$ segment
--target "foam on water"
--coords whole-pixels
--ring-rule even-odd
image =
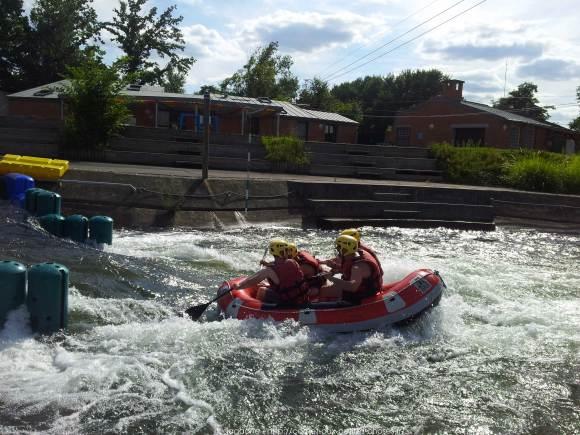
[[[420,267],[438,268],[449,286],[439,306],[409,326],[338,335],[306,328],[292,322],[280,323],[230,320],[196,323],[176,315],[167,292],[191,282],[193,295],[203,301],[213,294],[212,274],[221,273],[219,279],[255,270],[268,239],[279,234],[323,256],[332,256],[334,232],[305,231],[294,228],[250,227],[206,232],[119,233],[108,253],[147,262],[131,273],[159,274],[172,283],[155,298],[143,299],[122,296],[96,297],[83,286],[71,289],[69,331],[49,337],[31,335],[25,308],[12,312],[0,337],[0,432],[166,432],[221,433],[240,428],[349,433],[388,427],[392,432],[446,433],[574,433],[578,416],[580,317],[578,262],[578,237],[523,231],[498,231],[492,234],[443,230],[364,229],[365,241],[379,251],[387,281],[395,280]],[[199,272],[171,279],[176,271],[188,268]],[[126,280],[144,280],[140,275]]]

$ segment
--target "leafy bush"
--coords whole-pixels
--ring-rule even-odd
[[[564,167],[563,176],[564,191],[567,193],[573,193],[580,194],[580,155],[577,155],[569,159],[568,164]]]
[[[520,189],[527,190],[547,192],[562,192],[563,188],[562,165],[536,155],[519,160],[512,164],[507,170],[506,180],[510,186]]]
[[[304,143],[302,140],[292,136],[262,136],[261,141],[267,152],[266,158],[272,162],[287,163],[298,165],[305,165],[309,163],[309,159],[305,152]]]
[[[547,192],[580,194],[580,156],[568,157],[562,154],[526,149],[512,150],[478,147],[455,147],[446,143],[442,143],[431,146],[431,153],[436,159],[446,181],[465,184],[511,187],[526,190]]]
[[[505,156],[498,150],[493,148],[479,147],[464,147],[458,148],[446,143],[432,145],[431,152],[437,159],[447,181],[469,184],[488,185],[496,185],[500,183],[503,173],[506,160]]]

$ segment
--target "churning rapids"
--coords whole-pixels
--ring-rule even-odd
[[[116,232],[114,245],[101,252],[51,237],[13,211],[0,215],[0,259],[12,259],[28,264],[49,261],[61,262],[71,270],[69,330],[49,337],[31,335],[24,310],[13,311],[0,336],[0,433],[219,433],[474,434],[571,434],[580,432],[580,236],[504,229],[491,233],[446,230],[364,229],[364,240],[379,251],[388,282],[402,278],[407,272],[422,267],[438,269],[449,286],[439,306],[409,326],[351,334],[326,334],[291,323],[219,320],[214,308],[203,322],[196,323],[177,315],[189,306],[208,301],[222,280],[255,270],[268,240],[275,235],[287,238],[323,257],[331,254],[335,233],[272,225],[248,226],[212,231]]]

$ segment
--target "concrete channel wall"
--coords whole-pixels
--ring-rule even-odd
[[[252,222],[290,222],[306,226],[333,227],[366,225],[420,227],[446,226],[452,228],[487,230],[495,229],[495,220],[502,217],[523,219],[578,228],[580,224],[580,196],[542,194],[504,190],[428,185],[375,184],[371,182],[328,182],[309,180],[258,179],[212,178],[204,182],[193,177],[154,174],[118,173],[95,170],[71,170],[60,183],[49,183],[44,186],[59,192],[63,198],[63,207],[66,214],[79,213],[89,216],[103,214],[113,217],[117,226],[132,228],[171,227],[220,228]]]

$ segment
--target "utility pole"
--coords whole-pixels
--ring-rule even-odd
[[[202,180],[208,179],[209,148],[210,128],[210,93],[206,92],[204,95],[204,130],[203,137],[202,160]]]

